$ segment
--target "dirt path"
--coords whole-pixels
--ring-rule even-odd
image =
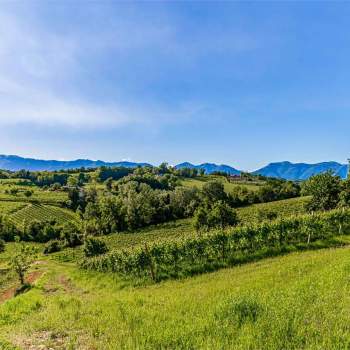
[[[16,285],[9,288],[0,294],[0,304],[10,299],[15,296],[16,289],[20,286],[17,283]],[[38,278],[40,278],[43,273],[43,271],[34,271],[30,273],[29,273],[26,278],[26,282],[31,284],[35,282]]]

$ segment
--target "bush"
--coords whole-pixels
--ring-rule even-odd
[[[220,200],[215,202],[212,208],[200,207],[196,210],[193,223],[194,227],[197,231],[204,230],[204,231],[213,228],[220,228],[222,229],[228,226],[235,226],[238,222],[237,212],[233,209],[226,203]]]
[[[279,214],[275,211],[273,210],[260,209],[257,213],[257,217],[259,221],[270,220],[272,220],[277,219],[278,215]]]
[[[45,246],[43,253],[45,254],[49,254],[63,250],[62,249],[61,241],[60,243],[58,240],[55,240],[48,242]]]
[[[5,250],[5,241],[2,239],[0,239],[0,253],[4,252]]]
[[[86,257],[91,257],[99,255],[105,254],[108,250],[107,246],[105,242],[97,238],[92,237],[88,237],[85,241],[84,248],[84,253]]]
[[[24,195],[28,198],[32,196],[33,192],[34,191],[28,190],[27,189],[24,193]]]
[[[80,230],[74,223],[70,222],[68,223],[67,223],[63,226],[61,231],[60,238],[64,241],[64,245],[72,248],[83,244],[83,236]]]

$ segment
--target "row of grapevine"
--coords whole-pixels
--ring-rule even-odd
[[[306,204],[310,198],[308,197],[298,197],[296,198],[286,199],[272,202],[255,204],[240,208],[237,209],[238,218],[241,223],[245,224],[248,222],[256,222],[261,221],[262,217],[261,213],[275,213],[277,217],[283,217],[297,215],[306,214]]]
[[[28,223],[34,220],[43,221],[55,220],[59,223],[64,223],[68,221],[72,221],[76,220],[75,214],[66,209],[60,208],[53,206],[38,204],[31,204],[18,211],[10,215],[10,219],[17,225],[22,225],[25,220]]]
[[[12,214],[22,209],[28,205],[27,203],[21,202],[4,202],[0,201],[0,215],[4,215],[3,214],[7,215]]]
[[[218,232],[203,236],[173,241],[157,243],[150,246],[146,244],[142,247],[127,250],[115,251],[98,257],[86,259],[80,264],[83,268],[101,271],[110,271],[125,275],[132,275],[141,277],[150,276],[154,281],[167,277],[188,275],[200,272],[209,271],[225,266],[231,266],[245,258],[261,252],[272,250],[279,251],[288,246],[307,245],[317,240],[324,240],[339,234],[346,233],[350,228],[350,209],[344,210],[339,209],[328,212],[278,219],[274,221],[253,225],[238,227],[227,232]]]

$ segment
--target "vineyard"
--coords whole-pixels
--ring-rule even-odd
[[[267,217],[268,217],[268,214],[274,214],[278,217],[285,217],[302,214],[306,213],[305,205],[310,198],[308,197],[298,197],[294,198],[272,202],[267,203],[255,204],[245,207],[237,209],[239,219],[241,223],[245,223],[258,222]]]
[[[258,183],[246,181],[236,181],[229,182],[224,178],[221,176],[202,176],[204,177],[191,179],[192,178],[182,180],[182,185],[188,187],[196,187],[200,190],[206,182],[214,179],[220,181],[224,184],[225,191],[229,193],[236,187],[238,186],[242,186],[246,187],[251,190],[258,190],[263,183],[264,185],[264,182]]]
[[[158,242],[165,242],[174,240],[178,240],[196,237],[197,235],[192,223],[192,219],[184,219],[156,225],[130,232],[122,232],[100,237],[108,246],[111,250],[116,249],[120,250],[144,246],[145,243],[150,244]],[[305,196],[300,198],[290,199],[268,203],[259,204],[237,209],[238,218],[241,225],[260,223],[262,220],[260,213],[262,211],[271,213],[272,211],[277,213],[277,217],[287,217],[305,213],[304,204],[309,199]],[[58,259],[67,260],[78,260],[82,258],[83,254],[80,248],[73,249],[68,249],[55,255]]]
[[[68,221],[73,221],[77,219],[75,214],[69,210],[52,206],[39,204],[28,204],[23,208],[10,215],[10,219],[18,226],[22,226],[24,222],[28,223],[34,220],[43,221],[47,221],[54,220],[59,223],[64,223]]]
[[[0,201],[0,215],[4,214],[7,215],[12,214],[22,209],[28,205],[27,203],[21,202],[16,202]]]
[[[84,260],[81,267],[102,271],[111,271],[128,276],[132,275],[140,277],[149,276],[155,281],[164,278],[192,275],[201,272],[211,271],[222,267],[231,266],[256,256],[263,256],[286,250],[294,249],[299,246],[306,246],[318,240],[326,240],[341,234],[350,228],[350,210],[334,210],[329,212],[310,215],[296,216],[263,223],[258,225],[249,225],[236,228],[226,232],[219,232],[198,237],[157,243],[152,245],[145,245],[135,249],[114,251],[104,256]]]
[[[147,242],[150,243],[162,240],[168,240],[181,238],[192,237],[196,235],[191,219],[184,219],[168,223],[156,225],[133,232],[115,234],[102,238],[107,242],[109,247],[121,249],[142,245]],[[305,196],[300,198],[290,199],[268,203],[258,204],[242,208],[238,208],[237,212],[240,224],[243,225],[261,222],[260,212],[276,212],[278,217],[286,216],[286,217],[305,213],[304,204],[309,199]]]

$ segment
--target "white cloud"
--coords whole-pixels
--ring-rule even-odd
[[[0,125],[33,124],[52,126],[95,127],[112,127],[133,123],[158,123],[179,123],[187,120],[205,108],[200,102],[178,101],[162,105],[160,101],[152,104],[135,96],[129,97],[127,102],[117,102],[107,95],[103,103],[83,95],[79,88],[81,75],[98,74],[99,66],[82,67],[82,61],[86,61],[86,57],[93,62],[95,55],[107,56],[112,52],[118,56],[138,55],[154,53],[176,65],[186,64],[193,65],[209,52],[231,51],[239,53],[255,49],[257,44],[253,36],[227,32],[220,36],[220,30],[209,33],[200,31],[194,34],[194,40],[190,37],[184,37],[178,26],[182,26],[168,16],[155,16],[153,21],[145,20],[141,14],[132,12],[131,16],[124,16],[121,12],[118,18],[106,13],[93,24],[95,13],[91,13],[91,27],[85,22],[81,29],[78,25],[71,30],[63,31],[55,30],[53,25],[43,24],[34,15],[23,17],[23,11],[19,13],[12,9],[7,12],[3,9],[0,16]],[[115,81],[115,90],[120,91],[123,86],[123,82]],[[106,18],[103,26],[99,26],[103,17]],[[124,67],[114,67],[122,71]],[[136,83],[143,77],[137,78]]]
[[[124,21],[117,27],[113,26],[113,33],[101,30],[100,37],[97,32],[91,33],[72,33],[68,37],[50,32],[48,28],[41,28],[32,21],[26,21],[12,13],[1,12],[0,19],[0,125],[31,124],[46,126],[103,127],[117,126],[134,123],[170,122],[187,118],[192,113],[193,107],[175,108],[170,112],[167,107],[134,105],[122,105],[112,102],[99,103],[90,101],[80,94],[74,80],[74,74],[80,70],[80,57],[103,49],[107,46],[119,50],[125,50],[144,49],[147,45],[160,47],[169,33],[164,26],[164,32],[151,26],[143,30],[134,30],[130,23]],[[65,92],[64,86],[71,90]]]

